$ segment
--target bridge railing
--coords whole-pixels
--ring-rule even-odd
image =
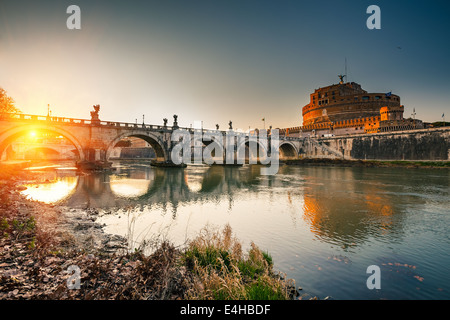
[[[27,114],[17,113],[19,114],[5,113],[0,113],[0,120],[6,120],[10,121],[13,120],[24,122],[22,121],[38,122],[49,123],[47,122],[65,124],[69,125],[74,124],[72,125],[103,126],[112,127],[144,129],[151,130],[173,130],[177,128],[187,130],[193,132],[200,129],[177,127],[160,125],[144,124],[122,122],[112,121],[99,121],[84,119],[62,117],[52,116],[46,116]],[[208,130],[203,129],[203,133]]]
[[[23,122],[24,121],[35,122],[70,125],[114,127],[122,128],[151,130],[164,131],[171,131],[177,129],[181,129],[186,130],[191,133],[200,132],[204,133],[212,129],[201,128],[203,129],[180,127],[147,124],[129,123],[125,122],[93,120],[72,118],[52,116],[47,116],[27,114],[17,113],[19,114],[5,113],[0,113],[0,120],[17,121]],[[300,138],[280,135],[280,139],[284,140],[296,141]]]
[[[90,125],[116,127],[128,128],[151,129],[173,129],[169,126],[157,125],[142,124],[122,122],[112,121],[99,121],[84,119],[62,117],[52,116],[46,116],[26,114],[20,114],[2,113],[0,116],[0,120],[5,120],[12,121],[10,120],[37,122],[42,122],[49,123],[47,122],[57,123],[79,125]]]

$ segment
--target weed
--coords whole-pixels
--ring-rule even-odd
[[[27,245],[28,249],[34,249],[36,246],[36,237],[33,237],[29,244]]]
[[[7,230],[11,227],[10,226],[6,218],[2,218],[2,220],[0,222],[0,230]]]
[[[273,273],[273,261],[270,253],[261,251],[252,241],[251,248],[245,256],[242,252],[241,245],[232,235],[231,228],[228,224],[222,232],[212,232],[208,229],[204,229],[199,236],[190,242],[181,259],[182,263],[194,274],[194,278],[186,295],[188,299],[240,300],[247,299],[254,300],[258,299],[262,300],[275,299],[279,300],[289,299],[288,288],[290,284],[286,281],[282,280]]]

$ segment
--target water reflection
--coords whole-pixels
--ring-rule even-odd
[[[363,171],[352,168],[319,168],[315,167],[303,168],[285,166],[280,168],[279,174],[272,176],[261,176],[259,166],[230,167],[222,166],[192,166],[184,169],[172,168],[156,168],[146,165],[117,163],[117,169],[113,174],[101,173],[78,176],[74,173],[63,176],[54,173],[54,177],[46,182],[28,186],[23,193],[33,199],[49,203],[58,202],[73,208],[83,208],[92,207],[106,210],[160,205],[165,208],[170,204],[174,218],[177,214],[177,208],[182,204],[212,202],[216,203],[225,202],[227,211],[232,210],[236,199],[243,202],[249,194],[258,195],[262,200],[257,210],[262,211],[266,210],[267,202],[274,203],[282,208],[287,205],[294,221],[300,216],[308,224],[311,232],[319,239],[344,246],[359,244],[369,238],[391,235],[389,239],[401,236],[402,206],[394,208],[398,197],[397,193],[385,193],[388,181],[382,176],[370,182]]]
[[[120,166],[114,174],[96,173],[79,177],[75,193],[64,204],[71,207],[87,207],[105,208],[166,203],[179,203],[218,199],[224,195],[232,196],[239,190],[253,188],[263,183],[259,179],[259,168],[231,168],[223,166],[194,166],[183,169],[175,168],[157,168],[146,166]]]
[[[403,205],[398,205],[398,196],[394,194],[385,194],[385,187],[388,182],[378,179],[374,182],[367,180],[370,175],[376,174],[354,168],[310,168],[305,176],[305,186],[303,212],[304,219],[310,224],[311,232],[324,241],[341,245],[345,247],[360,244],[372,237],[379,237],[387,241],[392,241],[402,236],[402,224],[405,217]]]
[[[401,200],[396,192],[388,192],[392,183],[389,175],[374,176],[359,168],[282,167],[276,176],[260,176],[260,166],[227,167],[223,166],[190,166],[184,169],[174,168],[157,168],[139,164],[116,163],[117,170],[113,174],[101,173],[78,176],[73,172],[62,175],[55,172],[52,177],[45,182],[34,185],[28,185],[23,193],[33,199],[49,203],[58,202],[73,208],[83,208],[92,207],[111,211],[123,208],[160,206],[166,209],[169,204],[172,208],[172,215],[176,219],[178,207],[186,204],[227,203],[221,210],[230,211],[236,201],[244,201],[251,193],[262,199],[255,209],[261,212],[266,211],[269,203],[279,206],[281,210],[289,210],[293,222],[302,217],[316,238],[346,247],[360,244],[371,237],[381,237],[389,241],[402,236],[403,203],[425,204],[423,198],[403,195]]]
[[[118,167],[116,174],[109,176],[109,183],[111,191],[114,195],[118,197],[131,198],[136,198],[145,195],[148,191],[154,179],[154,171],[150,170],[129,171],[122,172],[124,168]]]
[[[399,262],[415,265],[429,271],[418,275],[437,285],[439,272],[434,269],[434,264],[443,268],[450,263],[446,250],[450,243],[448,205],[450,174],[446,171],[368,168],[308,167],[282,166],[276,176],[260,176],[260,166],[227,167],[223,166],[189,166],[185,168],[156,168],[136,163],[116,163],[117,170],[111,174],[104,173],[76,176],[74,172],[56,173],[37,187],[31,185],[24,192],[38,200],[49,202],[55,201],[72,208],[96,208],[102,213],[100,222],[107,224],[107,231],[131,237],[132,243],[138,243],[146,237],[167,232],[180,244],[207,224],[222,225],[228,222],[241,240],[254,242],[273,253],[280,269],[290,273],[305,287],[323,288],[323,292],[336,298],[352,298],[358,289],[357,297],[373,298],[374,293],[365,289],[365,268],[372,264],[387,265]],[[341,273],[339,290],[333,294],[334,287],[324,283],[334,283],[336,271]],[[411,278],[409,293],[417,287],[415,273]],[[362,270],[362,279],[356,281],[354,270]],[[421,258],[424,251],[429,252],[432,262]],[[393,291],[392,297],[398,297],[398,286]],[[390,292],[386,283],[382,294]],[[321,271],[327,268],[330,272],[326,275]],[[450,289],[448,281],[442,287]],[[342,265],[349,265],[348,269],[342,269]],[[323,279],[318,283],[314,279]]]
[[[20,192],[24,195],[29,199],[46,203],[52,204],[60,202],[71,196],[75,192],[78,181],[78,176],[66,176],[62,177],[54,173],[52,177],[47,178],[41,182],[37,183],[29,184],[25,184],[26,189]]]

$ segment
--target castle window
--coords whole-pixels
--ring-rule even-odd
[[[364,101],[368,101],[369,100],[369,96],[363,96],[362,99]]]
[[[381,96],[375,96],[375,100],[377,100],[381,99]]]

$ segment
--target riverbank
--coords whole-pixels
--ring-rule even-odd
[[[12,166],[1,169],[0,182],[1,203],[0,208],[0,299],[50,299],[54,300],[73,299],[156,299],[169,300],[192,299],[282,299],[292,299],[297,295],[294,284],[274,273],[272,259],[268,253],[263,252],[255,245],[246,253],[242,252],[241,246],[228,227],[221,231],[206,230],[185,247],[179,248],[168,242],[154,243],[150,255],[145,255],[143,250],[128,251],[126,239],[105,233],[96,220],[97,212],[93,210],[77,210],[28,200],[21,194],[23,182],[34,178],[30,174]]]
[[[450,169],[450,161],[418,161],[396,160],[355,160],[333,159],[328,159],[324,158],[320,159],[304,158],[305,159],[287,160],[283,162],[287,165],[293,165],[316,166],[330,166],[353,167],[391,167],[414,168],[433,168]]]

